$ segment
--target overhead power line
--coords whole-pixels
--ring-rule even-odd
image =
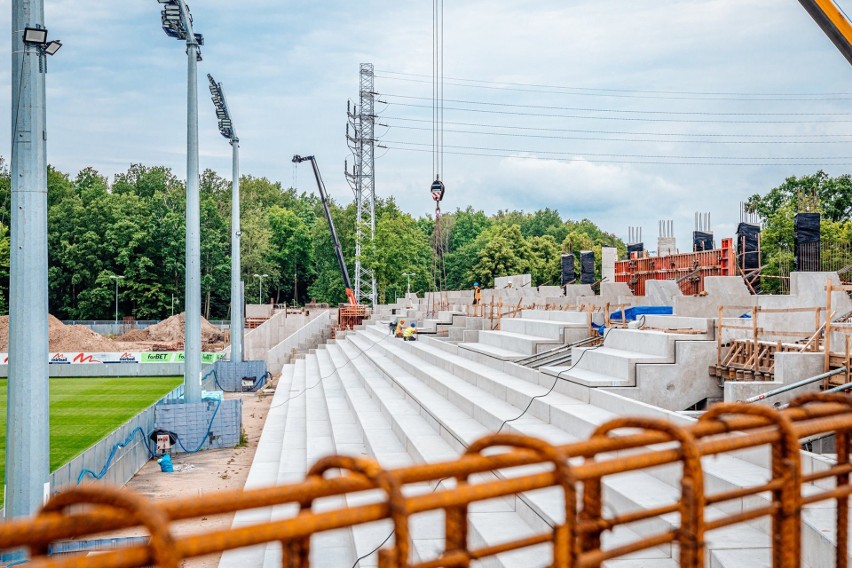
[[[542,157],[517,153],[506,153],[502,154],[494,153],[477,152],[445,151],[445,154],[465,156],[498,157],[532,160],[567,162],[575,162],[621,164],[675,165],[680,166],[686,165],[699,166],[746,166],[750,167],[759,166],[799,166],[804,165],[824,167],[829,166],[852,166],[852,161],[846,162],[820,162],[811,164],[795,163],[780,163],[776,162],[766,163],[759,162],[749,163],[740,163],[710,162],[663,161],[616,159],[592,159],[581,157]],[[390,150],[400,150],[412,152],[431,153],[430,149],[415,148],[387,145]]]
[[[748,134],[726,134],[683,132],[658,132],[613,130],[577,129],[534,127],[468,122],[446,121],[445,124],[452,125],[529,131],[552,132],[564,132],[598,134],[611,134],[657,136],[704,137],[766,138],[852,138],[852,134]],[[424,123],[431,123],[431,120],[394,116],[384,116],[383,119],[389,120]],[[847,142],[852,140],[843,140],[840,142]]]
[[[464,149],[497,152],[522,153],[561,156],[581,156],[631,158],[666,159],[713,160],[747,161],[751,160],[786,161],[790,162],[799,161],[833,161],[852,160],[852,156],[828,156],[806,157],[749,157],[725,156],[677,155],[633,154],[615,153],[594,153],[583,151],[562,151],[558,152],[541,150],[530,150],[510,148],[499,148],[463,145],[445,145],[446,148]],[[413,146],[430,146],[429,144],[394,140],[386,140],[387,145],[395,144]]]
[[[444,99],[448,102],[471,105],[517,108],[549,110],[559,110],[606,113],[662,115],[683,116],[851,116],[851,112],[717,112],[695,111],[646,110],[578,107],[547,105],[515,104],[457,99]],[[431,100],[427,97],[383,93],[382,96],[412,100]]]
[[[737,124],[823,124],[852,123],[852,120],[839,120],[833,119],[824,121],[772,120],[738,120],[699,119],[659,118],[637,117],[621,117],[591,116],[555,113],[538,113],[514,111],[502,111],[485,109],[444,106],[444,110],[483,113],[489,114],[519,116],[597,120],[643,122],[688,123]],[[406,103],[400,103],[390,102],[389,105],[411,108],[431,108],[431,106]]]
[[[828,98],[836,98],[840,100],[847,100],[852,97],[852,92],[767,92],[660,90],[620,89],[593,87],[584,87],[508,81],[499,81],[450,77],[445,77],[447,81],[474,88],[531,92],[542,92],[554,94],[569,94],[583,96],[611,97],[672,100],[678,99],[689,100],[736,100],[751,101],[774,100],[782,101],[789,100],[824,100]],[[420,83],[430,83],[424,79],[430,76],[424,74],[406,73],[384,70],[377,70],[377,77],[391,80]]]
[[[783,144],[788,145],[803,144],[849,144],[852,140],[710,140],[666,138],[639,138],[575,136],[566,136],[523,134],[512,132],[501,132],[482,130],[454,129],[445,129],[444,132],[450,133],[519,138],[527,138],[553,140],[572,140],[618,142],[645,143],[675,143],[708,144],[774,145]],[[430,128],[389,124],[389,129],[395,129],[421,131],[430,131]]]

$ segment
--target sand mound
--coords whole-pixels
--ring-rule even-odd
[[[185,314],[181,313],[170,317],[158,323],[143,330],[132,330],[116,339],[123,342],[139,342],[137,341],[164,343],[172,343],[184,340],[185,331],[184,326]],[[202,343],[209,344],[217,344],[227,341],[227,333],[213,325],[202,316],[201,321],[201,333]]]
[[[81,325],[66,325],[53,316],[49,316],[49,351],[56,352],[76,351],[83,352],[114,352],[137,348],[147,349],[146,345],[127,345],[132,344],[183,342],[184,336],[184,314],[178,314],[144,330],[132,330],[113,341]],[[201,321],[202,343],[208,348],[221,348],[228,339],[228,333],[214,326],[202,317]],[[0,316],[0,352],[7,352],[9,340],[9,316]]]
[[[117,350],[113,341],[81,325],[66,325],[53,316],[48,316],[49,330],[49,348],[50,352],[74,351],[97,352],[109,352]],[[7,351],[9,338],[9,316],[0,316],[0,351]]]

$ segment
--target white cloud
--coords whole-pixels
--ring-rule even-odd
[[[445,98],[485,102],[477,112],[446,110],[446,121],[502,125],[510,128],[455,126],[487,133],[445,132],[446,209],[470,205],[487,210],[557,208],[567,217],[589,217],[611,231],[624,235],[628,225],[644,225],[647,241],[659,218],[674,218],[679,239],[688,237],[695,211],[710,211],[720,232],[736,225],[739,201],[780,183],[786,176],[813,173],[815,165],[708,166],[626,162],[707,162],[665,156],[721,156],[733,163],[744,157],[848,156],[847,144],[717,144],[710,135],[697,144],[695,135],[772,133],[801,137],[849,134],[849,116],[812,118],[829,122],[777,124],[741,123],[774,118],[753,113],[786,113],[775,120],[810,120],[793,114],[804,112],[850,113],[850,96],[743,102],[736,97],[684,96],[647,93],[641,98],[564,91],[559,96],[543,92],[473,88],[447,81]],[[848,65],[797,2],[722,0],[637,2],[625,0],[601,0],[520,2],[478,0],[445,5],[445,75],[452,77],[586,88],[652,91],[852,93]],[[360,2],[284,3],[277,0],[211,0],[191,3],[197,29],[206,35],[205,59],[199,68],[201,164],[229,176],[229,149],[218,134],[206,89],[207,71],[224,85],[241,139],[243,172],[292,183],[292,153],[316,153],[332,196],[343,202],[352,196],[342,176],[346,99],[358,99],[358,63],[372,61],[377,70],[425,74],[424,78],[382,75],[375,86],[391,104],[405,101],[391,95],[431,96],[431,12],[429,3]],[[89,164],[110,175],[134,162],[167,165],[183,176],[185,128],[185,59],[182,46],[161,32],[156,1],[116,2],[101,0],[52,0],[46,3],[47,28],[66,45],[49,63],[49,160],[71,174]],[[379,121],[396,127],[377,130],[392,149],[377,162],[377,191],[415,214],[431,212],[430,101],[409,100],[427,108],[377,105]],[[0,106],[10,107],[9,57],[0,59]],[[655,112],[659,114],[574,111],[496,106],[529,105]],[[11,0],[0,0],[0,29],[10,27]],[[427,144],[406,152],[387,140]],[[571,118],[506,114],[514,112],[575,115]],[[0,112],[0,131],[8,132],[10,112]],[[506,155],[576,159],[580,161],[530,160]],[[306,172],[297,177],[302,189],[314,189]],[[0,137],[0,155],[8,156],[9,136]],[[0,34],[0,51],[9,51],[9,34]],[[848,165],[825,168],[834,175],[850,170]],[[500,154],[494,157],[459,155],[451,152]],[[400,125],[424,127],[422,131],[401,129]],[[400,122],[398,118],[422,119],[428,122]],[[639,131],[680,136],[646,136]]]

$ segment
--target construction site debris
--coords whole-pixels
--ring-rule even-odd
[[[185,315],[181,312],[143,330],[132,330],[116,339],[120,342],[134,342],[151,343],[152,350],[176,351],[183,348],[185,321]],[[229,339],[229,334],[218,328],[202,317],[201,322],[201,339],[204,346],[209,349],[221,349]]]
[[[116,350],[114,342],[82,325],[66,325],[53,316],[48,316],[49,342],[49,348],[50,352],[74,351],[97,352],[107,352]],[[9,343],[9,316],[0,316],[0,351],[8,351]]]
[[[146,329],[134,329],[113,340],[97,333],[84,325],[67,325],[52,315],[48,317],[49,345],[49,352],[79,351],[84,352],[112,352],[138,348],[158,350],[179,351],[183,349],[184,331],[184,314],[178,314]],[[229,334],[211,324],[202,316],[201,322],[202,346],[208,350],[219,350],[229,341]],[[9,347],[9,316],[0,316],[0,352],[7,352]]]

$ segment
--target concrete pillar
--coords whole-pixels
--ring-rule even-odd
[[[602,247],[601,257],[602,263],[602,280],[609,282],[615,282],[615,266],[617,259],[617,249],[613,247]]]

